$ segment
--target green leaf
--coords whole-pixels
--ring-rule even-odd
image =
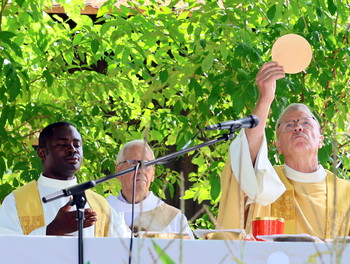
[[[10,43],[10,39],[16,36],[16,34],[12,32],[8,31],[0,31],[0,40],[5,42],[9,44]]]
[[[269,20],[272,21],[274,19],[276,12],[276,4],[274,4],[267,12],[266,14]]]
[[[215,174],[211,174],[209,179],[210,181],[211,188],[210,191],[211,196],[214,201],[218,198],[221,192],[221,184],[220,177],[219,177]]]
[[[188,34],[192,34],[193,32],[193,26],[194,25],[190,24],[187,29]]]
[[[204,39],[200,39],[200,44],[203,49],[205,49],[206,45],[206,40]]]
[[[174,194],[175,192],[173,184],[169,183],[167,185],[170,195],[169,194],[170,198],[174,198]]]
[[[10,105],[9,107],[9,105],[5,105],[2,110],[0,120],[0,124],[3,128],[5,125],[8,118]]]
[[[213,64],[214,56],[212,52],[212,50],[203,60],[201,64],[201,65],[203,72],[207,72],[212,66]]]
[[[92,40],[91,45],[91,49],[94,54],[96,54],[99,49],[100,44],[98,40],[97,39],[93,39],[95,40]]]
[[[0,135],[3,139],[7,140],[8,138],[7,132],[2,125],[1,127],[0,125]]]
[[[18,164],[17,162],[13,168],[13,171],[24,170],[26,170],[28,167],[28,163],[26,162],[18,162]]]
[[[224,60],[226,60],[229,52],[228,51],[227,46],[223,43],[222,42],[219,46],[220,52]]]
[[[11,193],[13,188],[12,187],[9,183],[2,183],[4,184],[0,185],[0,200],[3,200],[7,195]]]
[[[54,80],[54,79],[48,70],[45,70],[43,73],[43,75],[46,80],[47,86],[50,87],[51,87]]]
[[[167,255],[165,251],[152,240],[152,245],[153,243],[154,248],[158,255],[160,259],[163,264],[175,264],[175,262]]]
[[[293,12],[296,17],[299,17],[300,10],[299,6],[299,2],[297,1],[290,1],[290,6],[291,4],[292,10]]]
[[[14,42],[11,42],[9,45],[10,48],[14,51],[17,56],[22,57],[23,57],[21,48]]]
[[[331,120],[332,120],[333,116],[334,118],[335,108],[333,107],[328,107],[326,110],[326,114],[328,119]]]
[[[178,15],[178,20],[184,19],[188,19],[187,18],[189,14],[189,11],[184,11],[186,12],[181,12],[179,16]]]
[[[250,46],[251,44],[252,46],[252,40],[250,35],[249,32],[248,32],[245,30],[241,30],[239,33],[240,36],[242,40],[242,42]]]
[[[179,114],[183,108],[181,103],[180,100],[177,100],[175,104],[174,105],[174,112],[175,114]]]
[[[8,31],[0,31],[0,41],[2,41],[7,44],[8,44],[8,47],[14,51],[17,56],[22,57],[22,51],[18,44],[12,41],[11,42],[11,38],[15,37],[16,35],[15,33]],[[6,53],[8,54],[7,51]]]
[[[22,7],[25,0],[15,0],[16,3],[21,7]]]
[[[160,77],[161,82],[164,83],[168,80],[168,71],[166,70],[162,70],[159,75]]]
[[[98,114],[100,111],[99,107],[95,105],[96,106],[93,106],[91,114],[93,115],[91,116],[95,116],[98,115]]]
[[[189,88],[189,91],[194,90],[195,92],[196,97],[201,97],[203,94],[202,86],[199,84],[195,78],[191,78],[190,81],[189,86],[188,84]]]
[[[77,34],[74,36],[73,43],[74,46],[80,44],[82,39],[83,39],[84,35],[80,33],[78,34]]]
[[[319,17],[322,18],[324,17],[323,10],[322,8],[321,10],[321,8],[317,6],[316,8],[316,12]]]
[[[220,97],[221,88],[220,84],[214,84],[214,85],[209,96],[208,100],[208,104],[211,105],[215,105],[219,99]]]
[[[1,180],[4,173],[6,170],[6,165],[3,157],[1,155],[0,158],[0,178]]]
[[[11,64],[8,64],[4,66],[4,70],[6,75],[6,79],[5,82],[8,92],[10,96],[9,100],[12,101],[17,97],[20,92],[21,86],[20,81],[17,74],[15,70]]]
[[[11,105],[13,106],[9,107],[8,112],[8,117],[7,119],[9,124],[13,125],[15,118],[16,109],[16,105]]]
[[[328,4],[328,10],[330,11],[331,15],[334,15],[337,10],[337,8],[334,3],[333,0],[327,0]]]

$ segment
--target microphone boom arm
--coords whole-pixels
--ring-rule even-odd
[[[98,179],[92,181],[88,181],[62,190],[46,196],[41,199],[45,203],[67,196],[74,195],[74,194],[83,192],[88,189],[92,188],[96,185],[109,180],[130,172],[135,170],[136,166]],[[150,161],[144,163],[144,166],[149,166],[158,164],[165,161],[170,160],[179,156],[201,148],[207,146],[223,141],[227,141],[233,137],[233,133],[238,129],[233,128],[230,129],[230,133],[224,134],[219,137],[203,143],[178,151]]]

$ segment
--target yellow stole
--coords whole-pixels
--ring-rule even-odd
[[[139,216],[135,219],[135,224],[138,228],[138,230],[157,231],[163,231],[173,220],[180,211],[180,210],[172,206],[171,206],[164,203],[152,210],[144,212],[140,212]]]
[[[17,189],[13,192],[15,197],[17,210],[19,218],[22,228],[24,234],[27,235],[36,229],[45,226],[45,222],[42,204],[36,181],[31,181],[31,182]],[[95,237],[105,237],[108,235],[110,214],[110,209],[108,204],[106,200],[101,196],[90,190],[88,190],[85,192],[88,203],[93,211],[97,212],[98,216],[98,220],[95,224]]]
[[[282,165],[274,167],[278,175],[286,187],[285,193],[271,205],[266,206],[262,206],[258,204],[250,204],[245,212],[245,196],[232,172],[229,161],[228,160],[221,176],[222,194],[218,212],[217,229],[228,229],[245,228],[247,233],[251,233],[251,220],[256,217],[261,216],[270,216],[283,217],[285,220],[285,233],[290,234],[296,234],[297,226],[297,216],[300,216],[296,209],[295,202],[296,200],[293,186],[285,175]],[[337,178],[332,172],[327,171],[326,184],[326,188],[325,221],[325,225],[323,228],[323,238],[332,238],[341,235],[350,236],[350,181]],[[316,228],[312,222],[308,225]],[[312,235],[312,232],[304,231]]]
[[[347,236],[350,232],[349,214],[350,204],[350,195],[347,194],[350,192],[350,182],[338,178],[331,172],[327,170],[326,185],[326,205],[325,203],[326,216],[324,238],[333,238],[337,236]],[[250,223],[252,219],[258,216],[270,216],[281,217],[285,219],[285,234],[296,234],[297,223],[296,221],[298,213],[295,206],[295,196],[294,189],[288,178],[286,177],[282,166],[274,166],[275,169],[279,177],[285,185],[286,190],[281,197],[276,200],[273,204],[266,206],[262,206],[258,204],[252,204],[250,207],[247,222],[247,227],[250,233],[251,231],[251,225]],[[315,229],[317,225],[316,223],[310,223]],[[314,230],[305,231],[305,232],[313,234]]]

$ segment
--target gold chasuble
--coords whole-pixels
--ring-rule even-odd
[[[273,203],[267,206],[262,206],[256,203],[251,204],[245,207],[245,198],[244,193],[240,190],[236,179],[233,174],[229,163],[227,163],[221,177],[222,195],[219,208],[217,228],[226,229],[245,228],[247,233],[251,233],[251,220],[256,217],[271,216],[285,218],[285,234],[296,234],[305,233],[322,238],[333,238],[337,236],[348,236],[350,233],[350,182],[336,177],[332,172],[326,170],[327,176],[324,180],[318,183],[303,183],[294,181],[287,178],[282,165],[274,167],[279,177],[286,187],[286,191]]]
[[[163,231],[173,220],[180,212],[180,210],[165,203],[164,203],[150,211],[140,212],[139,216],[135,219],[135,226],[137,226],[139,231],[140,230]]]
[[[31,181],[31,182],[13,191],[16,201],[16,205],[19,218],[24,234],[27,235],[36,229],[45,226],[44,214],[41,200],[36,181]],[[97,194],[90,190],[88,190],[85,192],[88,203],[93,211],[97,212],[98,216],[98,220],[95,224],[95,237],[104,237],[108,235],[110,214],[110,209],[108,204],[106,200],[101,196]]]

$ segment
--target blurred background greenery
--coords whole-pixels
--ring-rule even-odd
[[[350,160],[349,104],[350,100],[349,61],[350,54],[349,39],[350,4],[340,0],[230,1],[145,1],[131,1],[124,5],[117,1],[99,1],[99,9],[88,6],[81,0],[61,1],[37,0],[2,0],[0,15],[0,190],[0,201],[14,189],[38,177],[41,170],[41,163],[34,150],[40,130],[50,123],[65,120],[76,125],[84,140],[84,164],[78,175],[80,182],[103,177],[114,173],[114,164],[117,152],[125,142],[134,139],[147,138],[158,157],[177,151],[196,133],[207,125],[243,117],[251,113],[258,95],[254,80],[258,70],[263,63],[271,60],[271,47],[278,37],[288,33],[299,34],[308,40],[313,50],[313,60],[304,72],[287,76],[279,82],[266,132],[272,163],[281,163],[273,145],[275,122],[283,107],[293,102],[305,102],[317,113],[325,136],[325,143],[319,154],[319,162],[342,178],[350,178],[349,166]],[[185,215],[191,220],[193,228],[212,228],[220,198],[220,174],[227,158],[228,142],[223,142],[182,156],[168,164],[157,166],[156,179],[151,190],[169,203],[180,208],[180,199],[185,200]],[[120,186],[117,178],[96,186],[96,191],[103,195],[118,193]],[[191,145],[199,144],[220,135],[221,131],[205,131]]]

